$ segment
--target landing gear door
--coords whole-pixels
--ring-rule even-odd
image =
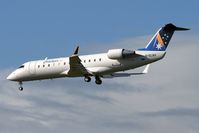
[[[36,67],[35,69],[36,65],[36,62],[32,61],[29,63],[29,73],[33,75],[34,74],[36,74]]]

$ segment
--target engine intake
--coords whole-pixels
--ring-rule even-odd
[[[110,50],[109,50],[107,54],[108,58],[113,59],[117,59],[128,58],[135,54],[135,51],[133,50],[117,49],[112,49]]]

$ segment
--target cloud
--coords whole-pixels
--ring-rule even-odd
[[[162,110],[155,112],[142,113],[145,114],[143,115],[154,117],[155,115],[155,117],[157,116],[162,117],[166,116],[167,117],[171,116],[178,117],[190,117],[199,118],[199,108],[178,108],[174,109],[170,109],[161,111]]]
[[[44,133],[59,132],[93,132],[97,133],[106,132],[124,133],[137,132],[146,133],[163,132],[179,132],[183,133],[192,132],[198,132],[199,114],[199,105],[198,75],[197,71],[198,67],[197,51],[199,47],[198,35],[188,35],[183,34],[179,35],[175,35],[168,49],[166,57],[162,60],[151,65],[148,75],[136,76],[126,78],[104,79],[102,85],[98,86],[93,83],[85,83],[82,78],[67,79],[69,78],[31,82],[24,83],[24,92],[18,92],[18,84],[5,80],[5,78],[12,69],[0,70],[0,127],[0,132],[9,133],[15,132],[24,133],[31,133],[40,132]],[[99,49],[93,51],[99,51],[103,50],[107,47],[118,47],[135,48],[144,47],[147,41],[151,37],[147,36],[132,38],[125,39],[111,44],[102,44]]]

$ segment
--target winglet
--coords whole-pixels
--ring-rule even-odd
[[[77,46],[75,50],[74,55],[78,55],[79,51],[79,46]]]
[[[146,66],[142,73],[144,74],[148,73],[148,71],[150,64],[146,65]]]

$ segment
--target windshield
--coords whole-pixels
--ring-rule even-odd
[[[18,68],[24,68],[24,65],[22,65]]]

